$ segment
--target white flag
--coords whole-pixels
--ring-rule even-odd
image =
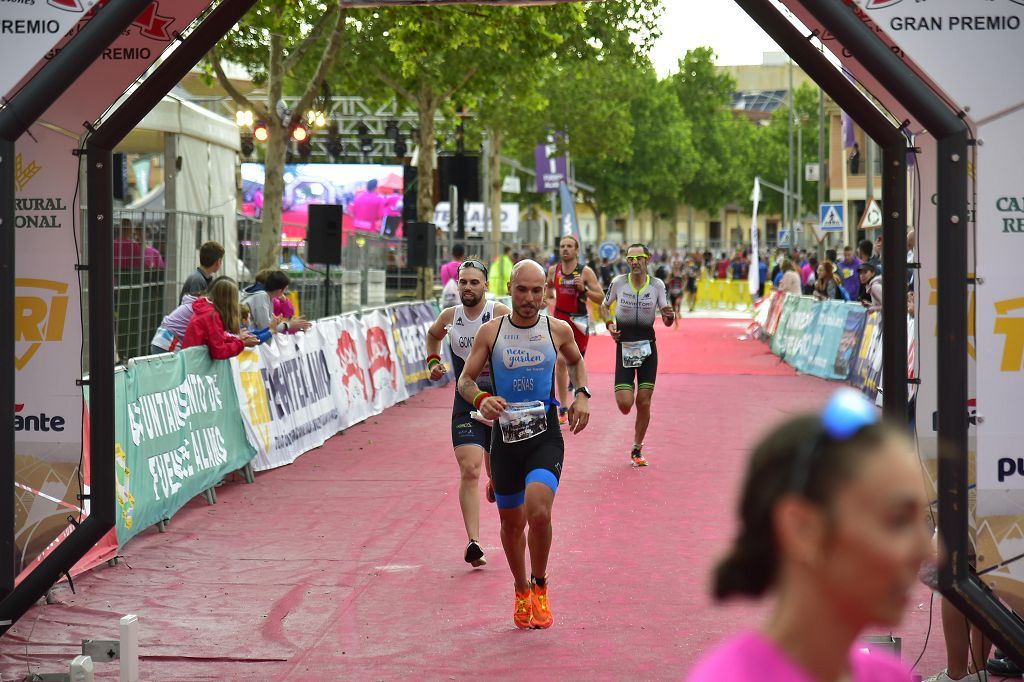
[[[758,207],[761,197],[761,191],[759,177],[755,177],[751,198],[753,205],[753,210],[751,226],[751,246],[750,263],[748,273],[748,284],[751,295],[755,301],[759,297],[760,282],[759,267],[759,230],[757,220]]]

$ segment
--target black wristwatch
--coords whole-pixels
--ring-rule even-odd
[[[581,393],[583,393],[588,399],[592,398],[592,394],[586,386],[583,386],[575,388],[574,393],[574,397]]]

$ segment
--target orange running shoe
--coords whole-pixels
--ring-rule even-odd
[[[515,626],[521,629],[528,629],[532,627],[532,614],[533,612],[531,591],[529,590],[522,593],[515,591],[514,612],[513,618]]]
[[[644,467],[648,466],[648,462],[643,455],[640,450],[634,449],[631,454],[631,461],[633,467]]]
[[[545,584],[542,588],[534,580],[531,587],[532,615],[532,627],[538,629],[545,629],[550,627],[553,623],[553,618],[548,599],[548,590],[547,581],[545,577]]]

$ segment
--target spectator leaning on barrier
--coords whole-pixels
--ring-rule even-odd
[[[283,296],[290,282],[288,275],[281,270],[269,270],[257,274],[256,283],[245,289],[241,302],[246,304],[250,307],[253,327],[261,332],[268,329],[272,332],[304,331],[312,325],[308,322],[300,318],[290,321],[283,321],[278,317],[274,315],[274,300]],[[266,341],[262,334],[261,341]]]
[[[860,288],[859,277],[859,269],[861,262],[855,255],[852,247],[845,246],[843,260],[837,264],[838,273],[843,283],[843,286],[849,296],[849,300],[854,300],[858,297]]]
[[[861,303],[870,311],[878,311],[882,309],[882,280],[881,275],[877,274],[876,267],[873,262],[869,261],[862,264],[860,268],[860,280],[862,284],[863,294],[861,298]]]
[[[840,300],[844,299],[844,291],[841,280],[835,273],[833,262],[825,261],[818,266],[817,271],[817,279],[813,286],[813,294],[816,300]]]
[[[811,256],[806,264],[801,269],[802,293],[805,295],[813,295],[815,286],[817,280],[819,263],[816,256]]]
[[[795,266],[792,261],[788,259],[784,259],[781,265],[779,281],[776,285],[776,288],[787,293],[795,295],[800,295],[802,290],[801,286],[800,277]]]
[[[188,276],[179,295],[180,302],[186,294],[194,292],[204,293],[211,282],[213,277],[222,267],[225,250],[221,244],[215,241],[208,241],[201,245],[199,255],[200,263],[196,270]]]
[[[211,359],[227,359],[237,356],[244,348],[258,345],[259,339],[255,336],[240,329],[240,310],[237,285],[230,279],[225,277],[217,280],[203,297],[199,297],[193,304],[194,313],[188,324],[182,347],[207,346]]]

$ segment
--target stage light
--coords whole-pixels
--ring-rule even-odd
[[[244,133],[241,137],[241,142],[240,146],[241,154],[246,158],[250,157],[253,153],[255,149],[252,136]]]
[[[254,122],[253,112],[248,110],[238,110],[236,113],[236,125],[239,127],[252,127]]]
[[[303,123],[297,123],[292,127],[291,136],[293,140],[300,143],[309,139],[309,130]]]
[[[256,141],[263,143],[269,140],[270,132],[266,122],[260,119],[255,125],[253,131],[253,136]]]

